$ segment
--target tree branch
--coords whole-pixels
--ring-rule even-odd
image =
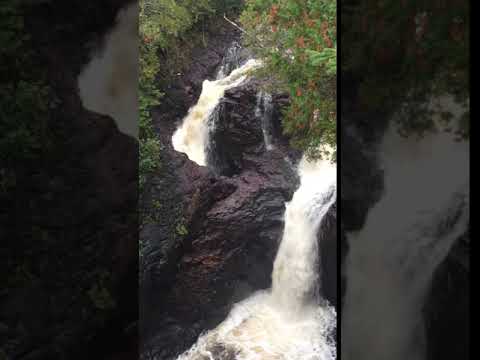
[[[234,22],[226,17],[226,14],[224,14],[224,19],[232,25],[244,33],[247,34],[247,31],[242,28]]]
[[[261,42],[256,35],[253,35],[249,33],[244,29],[234,22],[226,17],[226,14],[224,14],[224,19],[233,26],[239,30],[246,35],[254,39],[258,44],[261,48],[265,48],[265,47]]]

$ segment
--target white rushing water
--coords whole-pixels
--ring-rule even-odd
[[[346,261],[345,274],[347,281],[342,320],[342,354],[346,360],[425,360],[425,336],[422,315],[422,308],[434,271],[446,257],[454,242],[466,230],[469,219],[469,143],[456,141],[453,134],[445,131],[430,134],[421,140],[400,137],[393,125],[385,135],[381,149],[381,161],[384,171],[384,195],[370,211],[363,229],[357,233],[348,235],[349,251]],[[446,97],[439,100],[458,117],[459,109]]]
[[[192,107],[180,126],[174,134],[172,138],[172,143],[175,150],[184,153],[193,161],[199,165],[203,166],[207,166],[207,155],[206,151],[209,139],[209,124],[208,120],[210,116],[227,90],[238,86],[246,80],[250,71],[262,65],[258,60],[251,59],[242,66],[234,70],[226,77],[221,78],[214,81],[206,80],[203,82],[201,95],[196,105]],[[219,75],[222,76],[222,70]]]
[[[272,95],[263,91],[259,91],[257,94],[257,102],[255,110],[255,116],[259,119],[261,123],[264,140],[265,146],[267,151],[273,149],[271,129],[271,125],[273,110]]]
[[[105,47],[95,54],[90,62],[82,71],[78,79],[81,100],[84,107],[89,110],[102,114],[111,116],[115,121],[120,131],[138,139],[138,59],[139,55],[138,46],[138,4],[134,3],[123,9],[118,14],[115,27],[105,38]]]
[[[234,41],[229,48],[228,48],[220,66],[217,72],[216,80],[222,79],[226,77],[236,68],[240,67],[240,63],[241,53],[243,49],[241,45],[238,42]]]
[[[336,326],[336,312],[319,295],[319,255],[317,232],[323,218],[336,199],[336,165],[326,161],[310,162],[303,158],[298,170],[302,182],[290,202],[286,204],[285,229],[275,261],[272,276],[272,288],[267,291],[260,291],[234,306],[227,318],[216,328],[201,336],[191,349],[179,356],[178,360],[223,360],[227,359],[246,360],[332,360],[336,358],[336,344],[328,337]]]

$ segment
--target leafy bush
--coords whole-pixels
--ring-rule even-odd
[[[144,189],[143,188],[146,182],[146,176],[153,171],[158,168],[159,155],[161,148],[159,140],[158,140],[153,137],[143,139],[140,143],[139,152],[140,152],[139,171],[139,179],[140,189]]]
[[[306,151],[308,155],[315,157],[322,156],[319,150],[319,145],[326,144],[336,148],[336,0],[247,0],[245,9],[241,17],[241,21],[247,32],[247,43],[265,63],[265,74],[277,74],[280,85],[290,93],[291,103],[284,116],[283,125],[286,134],[291,135],[293,145]]]
[[[16,163],[23,161],[36,159],[47,151],[51,140],[50,134],[47,124],[49,107],[56,105],[50,102],[50,91],[43,74],[39,73],[35,64],[29,38],[24,26],[24,15],[19,0],[0,4],[1,27],[0,36],[1,47],[0,52],[0,80],[2,84],[0,88],[0,114],[1,118],[0,125],[0,158],[3,166],[12,166]]]
[[[153,129],[150,109],[154,106],[159,105],[163,95],[159,88],[158,76],[164,73],[176,73],[179,66],[176,55],[181,56],[182,49],[177,45],[179,38],[183,36],[198,23],[221,13],[240,8],[242,0],[141,0],[139,17],[140,45],[139,99],[140,121],[139,126],[140,152],[139,183],[141,191],[147,180],[147,176],[159,168],[161,145]],[[160,53],[167,54],[172,62],[166,66],[160,67]]]
[[[349,45],[342,49],[342,73],[347,74],[359,84],[358,92],[360,105],[367,111],[395,111],[402,110],[406,113],[399,118],[404,134],[420,134],[433,129],[432,115],[425,106],[426,102],[430,97],[447,94],[453,94],[459,102],[468,105],[469,93],[470,9],[469,2],[464,0],[452,2],[433,0],[401,0],[368,1],[344,0],[342,4],[342,20],[341,29],[342,43]],[[461,136],[468,136],[469,112],[466,111],[456,131]]]

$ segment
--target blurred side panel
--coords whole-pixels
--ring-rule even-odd
[[[136,133],[138,108],[136,99],[138,51],[136,47],[138,10],[135,2],[122,0],[96,1],[15,1],[1,4],[0,131],[0,285],[0,359],[137,359],[138,277],[138,226],[137,222],[138,148]]]
[[[346,360],[469,359],[470,227],[470,7],[468,1],[368,1],[342,0],[340,29],[341,85],[340,97],[341,109],[340,133],[341,195],[340,213],[342,237],[341,358]]]

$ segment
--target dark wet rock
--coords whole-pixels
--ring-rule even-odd
[[[166,84],[162,90],[165,94],[160,105],[153,110],[155,114],[156,122],[163,121],[162,122],[178,124],[186,114],[188,110],[197,100],[201,92],[203,82],[206,78],[212,80],[215,78],[217,69],[220,66],[228,48],[233,44],[239,41],[241,33],[222,21],[217,24],[213,24],[211,29],[206,29],[205,36],[207,40],[206,44],[199,44],[191,51],[190,56],[191,61],[185,66],[185,68],[166,81]],[[166,131],[162,128],[159,132]],[[241,55],[241,59],[246,55]],[[161,56],[160,61],[164,61]]]
[[[212,116],[209,121],[213,123],[214,130],[211,136],[209,147],[209,162],[217,173],[229,176],[239,173],[243,167],[244,157],[248,155],[258,155],[265,151],[262,129],[259,120],[255,114],[256,102],[258,87],[251,82],[249,84],[231,90],[227,90],[224,97]]]
[[[225,318],[234,303],[246,297],[256,290],[270,287],[273,262],[283,230],[283,218],[286,201],[290,200],[299,182],[294,169],[286,159],[288,154],[281,148],[266,152],[261,125],[255,114],[257,88],[252,82],[226,94],[218,114],[218,123],[213,135],[226,148],[209,149],[217,154],[222,152],[235,171],[219,171],[213,167],[201,167],[189,160],[186,155],[173,151],[171,137],[178,124],[194,101],[186,99],[183,107],[164,112],[158,107],[154,112],[154,123],[163,145],[160,174],[152,178],[146,193],[145,203],[160,202],[159,217],[143,227],[140,238],[144,248],[141,259],[142,356],[147,359],[155,354],[157,359],[171,359],[193,344],[200,333],[215,326]],[[198,72],[202,73],[201,81],[213,75],[197,68],[184,75],[183,83],[199,83]]]
[[[262,120],[256,113],[258,93],[261,89],[261,83],[253,79],[234,89],[227,90],[219,105],[210,120],[214,129],[211,135],[209,147],[209,162],[216,173],[228,176],[237,174],[248,166],[250,159],[258,157],[267,152],[262,129]],[[273,94],[272,99],[272,114],[270,128],[275,153],[281,153],[295,163],[299,160],[301,153],[292,149],[288,143],[288,138],[284,136],[281,127],[281,110],[288,102],[288,97],[282,94]]]
[[[342,134],[340,138],[340,192],[340,204],[341,208],[340,225],[341,231],[338,238],[341,250],[339,259],[343,264],[348,252],[348,245],[346,237],[346,233],[360,230],[364,225],[368,212],[381,197],[383,190],[383,173],[378,163],[377,150],[382,137],[382,129],[368,132],[359,116],[350,113],[342,115]],[[347,279],[341,276],[341,293],[343,299]],[[336,301],[342,303],[341,298]],[[372,133],[378,134],[372,137]]]
[[[290,101],[285,94],[272,94],[272,111],[271,126],[273,150],[267,151],[264,141],[261,119],[256,116],[257,95],[261,87],[258,80],[252,79],[238,87],[227,91],[211,120],[214,124],[211,139],[209,167],[201,167],[189,160],[186,155],[173,151],[171,136],[188,110],[198,98],[203,80],[213,78],[221,64],[213,54],[218,50],[216,41],[208,41],[209,46],[193,50],[200,64],[185,71],[166,91],[167,101],[153,111],[154,124],[163,146],[160,172],[150,180],[144,199],[145,207],[152,210],[154,201],[158,202],[157,217],[142,227],[141,286],[142,359],[173,359],[193,344],[200,333],[214,327],[224,320],[234,303],[247,297],[257,290],[270,287],[274,259],[283,233],[285,202],[290,200],[299,183],[294,166],[302,154],[289,146],[289,139],[282,134],[281,111]],[[336,206],[333,206],[322,225],[325,234],[319,236],[321,251],[326,251],[321,260],[323,286],[327,298],[332,304],[336,304]],[[218,53],[223,57],[230,44],[222,36],[223,48]],[[246,59],[247,54],[241,53],[233,60],[239,64]],[[203,66],[204,58],[217,64],[216,68]],[[227,357],[228,349],[218,348],[218,352]]]
[[[233,303],[248,295],[254,290],[269,287],[273,261],[283,229],[283,215],[286,201],[290,199],[297,184],[294,171],[285,161],[282,153],[272,152],[265,158],[246,158],[247,169],[232,177],[216,176],[205,168],[197,166],[183,155],[172,151],[172,163],[180,167],[174,169],[178,197],[182,203],[182,223],[189,233],[178,237],[178,229],[172,229],[179,218],[145,227],[142,234],[149,250],[145,254],[145,266],[155,265],[145,270],[145,277],[152,284],[145,296],[145,303],[151,304],[145,312],[145,334],[153,334],[145,348],[150,346],[169,354],[166,359],[191,345],[202,330],[216,325],[225,318]],[[168,327],[159,327],[160,322],[168,314],[172,320]],[[168,201],[169,192],[163,192],[160,201]],[[191,324],[200,324],[196,330],[192,330]]]
[[[333,306],[337,307],[338,312],[338,300],[337,296],[338,292],[338,243],[339,239],[337,239],[337,203],[335,202],[330,208],[319,227],[318,236],[320,256],[319,263],[319,272],[321,276],[321,284],[320,291],[322,296]]]
[[[363,225],[369,209],[380,199],[383,189],[383,173],[379,166],[376,153],[378,142],[368,142],[363,138],[361,133],[356,127],[345,125],[342,129],[342,134],[340,148],[341,167],[340,168],[340,193],[342,213],[341,221],[344,227],[345,231],[352,231],[359,230]]]
[[[437,269],[433,277],[430,291],[425,302],[424,309],[427,337],[427,360],[439,360],[455,358],[467,360],[470,356],[470,275],[469,260],[470,256],[469,241],[470,236],[468,232],[461,237],[453,247],[449,255]]]

